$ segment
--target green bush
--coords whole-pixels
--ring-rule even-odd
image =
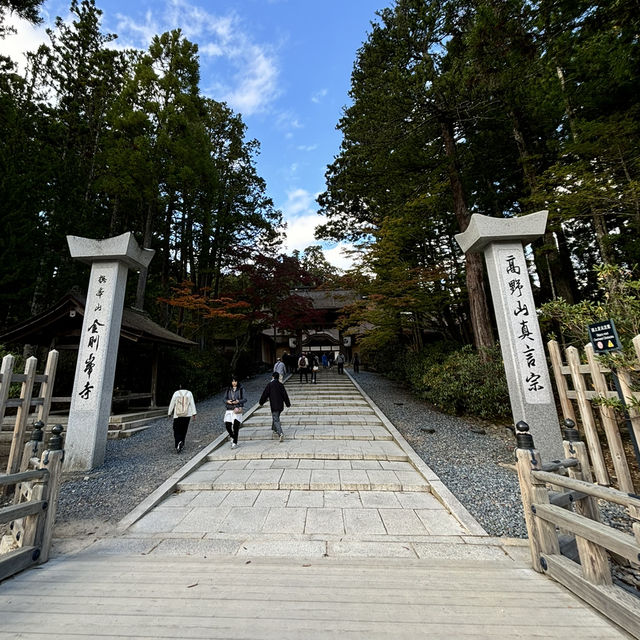
[[[158,381],[158,390],[159,402],[167,404],[172,394],[180,385],[192,391],[196,400],[201,400],[219,391],[224,385],[229,384],[231,373],[227,359],[219,351],[201,351],[196,348],[188,350],[168,349],[161,354],[160,377]]]
[[[406,360],[404,356],[405,348],[398,340],[393,340],[381,346],[372,347],[368,347],[364,343],[361,352],[362,365],[364,369],[375,371],[393,379],[397,379],[404,380],[406,376],[405,368]]]
[[[488,419],[503,419],[511,416],[509,396],[500,349],[496,347],[485,351],[486,358],[481,358],[480,354],[470,346],[466,346],[459,350],[448,354],[435,350],[422,352],[410,360],[407,368],[408,382],[419,395],[442,411],[459,415],[468,415]]]

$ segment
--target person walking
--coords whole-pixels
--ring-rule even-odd
[[[290,407],[291,403],[284,385],[279,380],[279,372],[273,372],[273,378],[266,386],[260,398],[259,402],[260,408],[269,400],[272,417],[272,431],[278,434],[281,443],[285,440],[280,420],[280,415],[285,406]]]
[[[325,352],[322,355],[322,365],[325,370],[328,366],[328,358]]]
[[[311,373],[312,383],[317,384],[317,374],[319,370],[319,361],[318,356],[314,354],[315,355],[311,355],[310,361],[311,369]]]
[[[345,359],[344,355],[340,352],[339,352],[335,359],[338,369],[338,373],[343,375],[344,371],[344,365]]]
[[[360,362],[359,355],[357,352],[354,356],[353,361],[353,369],[354,373],[359,373],[360,369]]]
[[[231,448],[234,449],[238,446],[238,438],[240,426],[242,422],[244,407],[246,400],[243,387],[238,382],[237,377],[232,377],[231,383],[226,391],[224,400],[225,404],[224,425],[231,439]]]
[[[302,377],[304,373],[305,379],[305,383],[308,383],[308,376],[309,362],[307,358],[303,352],[298,361],[298,366],[300,377],[300,384],[302,384]]]
[[[286,372],[286,368],[284,362],[280,359],[282,358],[277,358],[273,368],[273,372],[278,372],[279,374],[280,379],[284,379],[285,374]]]
[[[197,412],[195,402],[192,393],[188,390],[184,389],[180,389],[173,393],[168,410],[168,416],[173,416],[173,423],[174,445],[177,452],[179,453],[183,450],[189,425],[191,418],[196,419]]]

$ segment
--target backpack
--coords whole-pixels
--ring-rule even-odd
[[[302,368],[306,368],[307,366],[307,360],[305,356],[301,356],[298,362],[298,366]]]
[[[184,395],[179,395],[176,400],[175,409],[175,413],[176,417],[187,417],[189,414],[189,398]]]

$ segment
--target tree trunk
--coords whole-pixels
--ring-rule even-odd
[[[481,254],[473,253],[466,253],[465,257],[466,261],[466,281],[469,300],[470,316],[476,348],[490,347],[495,345],[484,283],[483,259]],[[452,194],[456,219],[461,232],[465,231],[468,226],[470,218],[464,193],[455,143],[453,125],[450,121],[441,119],[441,128],[444,145],[448,161],[448,171]]]
[[[136,296],[136,308],[142,310],[144,307],[144,303],[148,271],[148,267],[141,267],[139,272]],[[151,248],[152,238],[153,212],[153,204],[150,202],[148,206],[146,219],[145,222],[145,229],[143,243],[143,248],[147,249]]]

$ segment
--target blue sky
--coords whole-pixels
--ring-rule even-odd
[[[266,181],[269,195],[283,212],[288,225],[287,250],[300,249],[314,243],[313,228],[323,220],[316,212],[315,196],[324,189],[324,171],[339,149],[340,135],[335,126],[348,99],[351,72],[357,49],[366,39],[376,12],[392,0],[139,0],[97,0],[96,4],[103,12],[103,30],[118,34],[118,45],[146,48],[152,36],[177,27],[200,48],[202,92],[215,99],[225,101],[242,116],[248,127],[247,136],[261,141],[261,154],[257,162],[258,172]],[[16,59],[20,51],[34,48],[45,39],[44,28],[52,24],[56,15],[68,16],[68,1],[46,0],[41,11],[46,23],[38,28],[19,26],[19,36],[9,36],[0,48]],[[331,262],[342,267],[349,265],[338,246],[326,245],[325,253]]]

